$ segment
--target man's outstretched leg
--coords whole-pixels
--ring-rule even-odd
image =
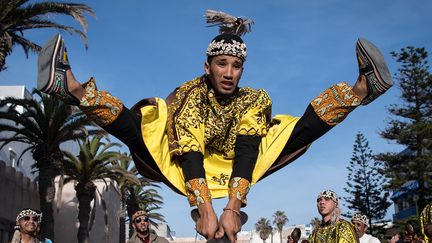
[[[148,151],[143,142],[141,134],[140,122],[139,118],[123,105],[121,101],[107,92],[97,90],[95,82],[93,78],[89,81],[83,84],[79,83],[75,78],[71,70],[67,56],[64,40],[60,35],[56,35],[44,47],[39,55],[38,66],[38,89],[43,92],[55,97],[66,103],[77,106],[91,119],[105,130],[119,139],[129,147],[129,149],[137,153],[144,155],[145,161],[151,168],[158,170],[155,163],[148,154]]]
[[[359,39],[356,43],[356,53],[358,61],[359,71],[359,75],[354,85],[351,86],[344,82],[336,84],[327,89],[311,101],[305,112],[295,126],[293,131],[288,141],[283,150],[272,166],[264,175],[261,179],[284,167],[305,152],[305,148],[345,119],[349,113],[360,105],[366,105],[387,91],[393,84],[391,76],[383,56],[379,50],[370,42],[364,39]]]

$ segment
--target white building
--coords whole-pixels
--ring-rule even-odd
[[[22,143],[16,143],[14,142],[9,144],[0,150],[0,162],[4,163],[8,166],[15,168],[16,171],[21,172],[24,176],[29,178],[32,182],[36,177],[38,173],[32,173],[31,166],[35,163],[30,153],[25,153],[19,160],[19,157],[21,154],[28,146]],[[0,86],[0,101],[6,97],[10,97],[26,99],[31,99],[33,98],[30,92],[23,86]],[[11,132],[0,132],[0,137],[11,137]],[[22,112],[22,108],[18,108],[18,112]],[[9,121],[0,121],[3,124]]]

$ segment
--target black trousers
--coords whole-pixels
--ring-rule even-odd
[[[159,168],[146,147],[143,141],[141,133],[141,118],[139,114],[134,113],[125,107],[114,122],[102,128],[120,140],[128,146],[134,158],[137,169],[146,177],[154,180],[163,182],[174,189],[174,188],[162,174]],[[294,160],[305,152],[307,146],[327,132],[333,127],[321,120],[317,115],[310,104],[305,112],[295,126],[291,136],[278,158],[268,171],[264,175],[261,179],[282,168]],[[187,172],[188,177],[205,178],[205,173],[202,167],[202,160],[200,165],[188,165],[191,171]],[[253,170],[253,166],[236,166],[232,170],[242,170],[241,174],[248,174],[252,175]],[[237,172],[233,171],[233,174]]]

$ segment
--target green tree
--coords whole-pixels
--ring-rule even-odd
[[[40,204],[41,210],[44,216],[41,226],[41,236],[55,240],[54,233],[53,205],[55,194],[54,177],[60,173],[62,166],[63,153],[60,149],[60,144],[80,138],[85,138],[88,134],[84,127],[91,124],[87,117],[82,113],[74,111],[72,107],[56,99],[46,95],[42,95],[39,91],[35,90],[32,93],[37,95],[40,99],[25,99],[7,98],[0,101],[0,134],[0,149],[12,142],[24,143],[28,146],[19,157],[30,151],[35,162],[34,167],[39,171],[38,182],[38,187],[40,198]],[[90,131],[91,134],[99,131]]]
[[[261,239],[262,239],[264,243],[267,238],[268,240],[268,238],[272,232],[272,227],[269,220],[265,218],[260,218],[256,224],[255,223],[255,228]]]
[[[429,70],[428,59],[428,52],[423,48],[417,48],[410,46],[400,49],[400,52],[391,52],[393,58],[401,65],[396,76],[401,92],[400,103],[391,105],[388,109],[393,116],[385,130],[379,134],[384,138],[406,147],[406,150],[402,153],[382,153],[377,155],[377,159],[383,162],[384,166],[382,173],[390,179],[388,186],[390,189],[399,190],[407,181],[414,180],[418,182],[418,188],[415,189],[418,196],[418,208],[422,208],[426,205],[428,197],[432,195],[432,187],[426,185],[432,185],[432,162],[431,151],[432,145],[432,76]]]
[[[31,29],[49,28],[53,28],[66,31],[70,33],[76,33],[86,42],[87,21],[84,16],[84,12],[93,15],[95,14],[90,7],[84,4],[65,3],[46,1],[29,4],[29,0],[0,0],[0,71],[5,70],[6,57],[11,54],[12,50],[15,45],[20,45],[28,58],[28,51],[39,52],[41,48],[39,45],[24,37],[24,31]],[[52,14],[57,14],[70,16],[78,22],[84,30],[82,31],[70,26],[60,24],[52,21]]]
[[[109,143],[102,142],[102,136],[94,136],[90,139],[86,139],[79,143],[80,150],[78,157],[69,152],[65,152],[66,156],[64,164],[65,180],[65,184],[69,182],[76,182],[75,188],[77,197],[79,204],[79,213],[78,211],[79,226],[77,236],[79,243],[89,243],[89,229],[91,206],[91,201],[95,200],[96,193],[96,189],[95,181],[100,180],[106,181],[108,179],[115,181],[123,181],[127,180],[133,183],[140,183],[134,174],[119,167],[110,166],[113,162],[123,158],[125,155],[121,153],[109,150],[121,144],[107,142]]]
[[[287,224],[289,220],[284,211],[279,211],[278,209],[273,215],[273,224],[277,226],[276,227],[279,233],[280,238],[280,242],[282,242],[282,231],[285,224]]]
[[[370,230],[374,231],[374,227],[372,223],[382,223],[388,208],[391,204],[389,201],[389,192],[384,190],[383,186],[386,182],[386,178],[379,173],[380,162],[375,160],[367,140],[361,132],[357,133],[354,145],[353,153],[348,167],[347,165],[348,175],[347,186],[343,189],[350,195],[344,198],[347,207],[353,212],[359,212],[367,216],[369,219]],[[351,214],[343,214],[347,217],[351,217]]]

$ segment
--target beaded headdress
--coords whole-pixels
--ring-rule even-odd
[[[337,195],[334,191],[330,190],[324,190],[326,191],[322,191],[318,196],[317,199],[324,198],[328,198],[332,200],[336,203],[337,206],[339,202],[339,200]]]
[[[26,216],[31,216],[29,215],[37,216],[38,218],[37,222],[39,225],[42,221],[42,213],[40,211],[31,209],[24,209],[17,215],[16,220],[15,230],[19,230],[20,226],[19,225],[19,220]]]
[[[146,211],[142,210],[139,210],[135,212],[132,216],[132,222],[136,220],[135,219],[139,217],[145,215],[143,216],[147,216],[148,215]]]
[[[368,218],[367,217],[367,216],[360,213],[355,213],[352,217],[351,221],[354,222],[352,221],[357,221],[362,223],[368,227],[370,227]]]
[[[205,14],[206,20],[209,27],[214,26],[219,26],[219,30],[220,34],[213,39],[209,45],[206,53],[209,57],[213,56],[222,55],[229,55],[238,57],[244,61],[246,60],[247,53],[246,50],[246,45],[240,37],[247,33],[251,31],[252,20],[243,18],[237,17],[232,16],[223,12],[211,10],[207,10]]]

